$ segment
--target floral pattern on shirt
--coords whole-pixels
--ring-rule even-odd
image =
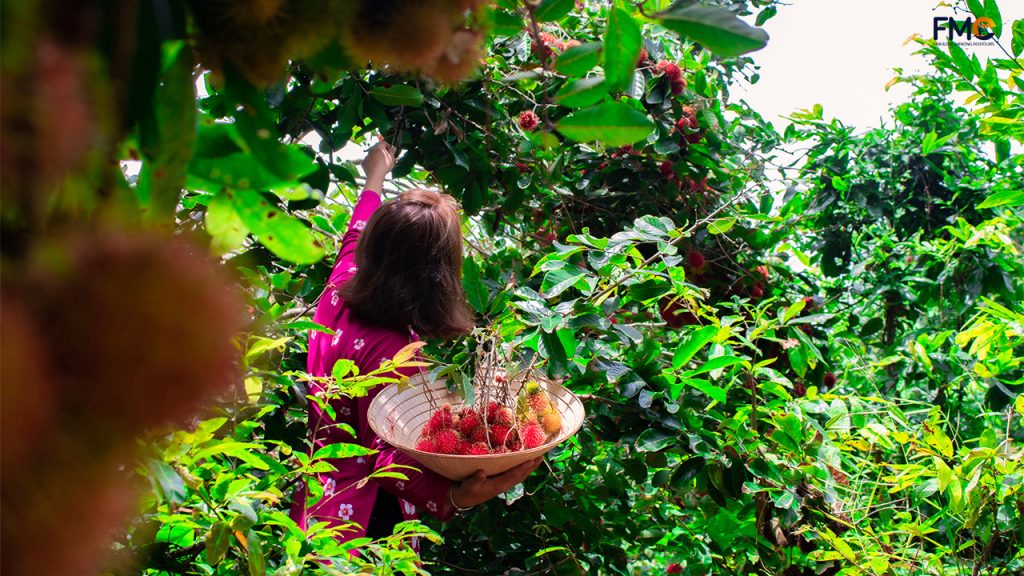
[[[353,505],[345,503],[341,503],[339,506],[338,513],[339,517],[346,521],[350,520],[354,512]]]

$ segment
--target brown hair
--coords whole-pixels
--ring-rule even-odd
[[[461,283],[462,253],[461,223],[454,199],[447,195],[424,189],[414,189],[402,193],[398,199],[386,202],[378,208],[368,221],[356,249],[357,273],[341,288],[341,294],[358,319],[368,323],[404,331],[408,326],[424,337],[451,337],[469,332],[475,326]]]

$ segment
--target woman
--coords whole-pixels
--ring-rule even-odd
[[[363,374],[374,370],[418,337],[441,338],[457,336],[472,330],[472,318],[461,287],[461,224],[455,203],[449,196],[426,190],[410,190],[383,204],[378,193],[395,163],[395,148],[381,141],[370,150],[362,165],[366,175],[366,189],[360,196],[342,240],[339,255],[313,320],[334,330],[334,335],[313,331],[309,340],[308,371],[312,376],[329,376],[338,359],[352,360]],[[346,527],[339,538],[344,541],[364,536],[376,538],[390,535],[396,522],[417,518],[420,509],[443,520],[499,495],[522,481],[538,466],[540,459],[531,460],[501,475],[486,478],[482,471],[457,484],[431,472],[379,439],[367,423],[367,408],[381,386],[362,397],[333,399],[334,421],[314,403],[310,403],[309,425],[314,449],[339,442],[357,443],[380,452],[371,456],[332,461],[338,471],[316,475],[325,495],[307,510],[304,490],[299,491],[291,514],[302,529],[317,522]],[[423,468],[422,472],[400,469],[409,479],[379,478],[361,484],[373,471],[394,464]],[[315,383],[311,392],[319,395],[324,391]],[[338,424],[348,424],[355,436]],[[399,371],[408,376],[416,369]]]

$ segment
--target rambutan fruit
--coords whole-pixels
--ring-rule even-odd
[[[486,455],[490,453],[490,449],[488,447],[486,443],[480,442],[473,443],[469,443],[465,452],[466,455]]]
[[[649,59],[649,55],[646,49],[642,47],[639,54],[637,62],[637,67],[641,67],[647,64]]]
[[[765,292],[765,288],[762,282],[755,282],[750,291],[750,296],[755,299],[759,299],[763,297]]]
[[[454,33],[456,17],[449,3],[443,0],[391,0],[385,3],[369,0],[358,0],[352,2],[344,23],[341,35],[344,45],[355,60],[389,64],[399,70],[429,69],[442,57]]]
[[[45,331],[60,402],[69,413],[95,416],[96,432],[119,436],[149,426],[184,419],[208,397],[226,390],[239,381],[239,353],[233,341],[246,323],[243,303],[231,277],[195,247],[177,237],[153,232],[107,231],[68,237],[46,249],[59,256],[39,265],[31,303]]]
[[[671,179],[675,177],[674,168],[674,163],[670,160],[665,160],[659,164],[659,171],[662,176],[667,179]]]
[[[769,271],[766,265],[760,265],[755,268],[754,272],[759,275],[766,283],[769,279]]]
[[[482,425],[481,425],[471,431],[468,440],[474,443],[479,443],[481,442],[486,443],[488,438],[488,430]]]
[[[267,25],[280,16],[280,11],[287,0],[214,0],[210,3],[223,5],[224,17],[234,24],[247,27]]]
[[[670,563],[666,568],[666,574],[683,574],[683,568],[681,564],[677,563]]]
[[[443,454],[456,454],[458,450],[461,441],[458,435],[454,430],[448,429],[444,429],[436,433],[433,437],[433,441],[435,448],[435,452]]]
[[[545,412],[540,419],[540,423],[546,433],[551,434],[555,434],[561,431],[563,420],[558,410],[553,407],[549,411]]]
[[[452,407],[448,404],[445,404],[433,412],[422,430],[423,435],[428,436],[434,436],[443,430],[455,428],[457,423],[456,416],[452,411]]]
[[[518,430],[512,429],[509,434],[505,443],[505,446],[511,451],[519,451],[522,447],[521,439]]]
[[[542,388],[540,384],[537,380],[530,380],[524,384],[524,390],[526,394],[533,394],[541,390]]]
[[[539,117],[532,111],[528,110],[523,112],[519,115],[518,122],[521,129],[525,131],[532,131],[539,125],[540,121]]]
[[[463,28],[454,32],[440,57],[430,66],[424,68],[425,72],[437,81],[449,83],[457,82],[470,76],[480,63],[483,35],[480,31]]]
[[[483,421],[478,412],[474,408],[466,407],[461,410],[458,415],[458,428],[463,437],[470,438],[472,434],[478,427],[482,426]]]
[[[669,79],[670,82],[676,80],[681,79],[682,75],[682,71],[678,64],[662,60],[656,64],[655,69]]]
[[[678,329],[685,325],[699,324],[699,321],[695,315],[687,309],[683,303],[669,296],[665,296],[659,303],[659,312],[661,317],[670,328]]]
[[[685,134],[688,130],[693,128],[693,125],[691,123],[691,117],[683,116],[677,120],[674,126],[676,131],[681,134]]]
[[[422,437],[415,446],[415,449],[420,451],[425,452],[433,453],[437,451],[436,445],[432,439],[428,437]]]
[[[226,62],[234,63],[252,83],[263,86],[281,80],[286,76],[288,59],[309,57],[334,40],[337,23],[335,16],[339,11],[335,0],[189,0],[196,25],[199,30],[198,51],[203,64],[220,74]]]
[[[527,395],[527,401],[531,411],[537,414],[541,414],[550,409],[550,399],[546,391],[542,390],[538,390],[533,393]]]
[[[490,437],[489,438],[491,446],[497,446],[506,445],[508,441],[512,438],[512,430],[509,426],[501,425],[494,425],[489,428]]]
[[[576,47],[581,45],[581,41],[574,39],[570,39],[565,41],[562,46],[563,50],[567,50],[571,48]]]
[[[692,250],[687,253],[687,261],[690,266],[695,269],[701,268],[705,265],[706,261],[704,255],[700,251],[696,250]]]
[[[680,77],[681,78],[670,80],[670,89],[671,93],[675,96],[681,95],[685,90],[687,86],[686,80]]]
[[[796,381],[793,386],[793,396],[799,398],[805,396],[807,391],[806,386],[803,381]]]
[[[535,448],[542,445],[547,440],[547,434],[539,424],[533,423],[524,426],[520,432],[520,436],[524,449],[530,449]]]
[[[4,486],[10,485],[12,479],[33,470],[32,461],[41,457],[39,452],[52,443],[58,421],[55,386],[48,368],[50,363],[46,349],[43,329],[34,320],[13,290],[5,285],[0,303],[0,341],[4,342],[0,350],[0,380],[3,384],[3,401],[0,405],[4,430],[3,448],[0,452],[0,480]]]
[[[515,421],[515,417],[513,412],[509,407],[501,405],[496,402],[493,402],[488,405],[486,412],[486,419],[489,424],[509,427],[513,425]]]
[[[828,389],[832,387],[837,383],[837,379],[836,375],[832,372],[826,372],[822,378],[822,385],[823,389]]]

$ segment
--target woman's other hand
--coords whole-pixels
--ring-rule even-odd
[[[362,167],[366,176],[366,181],[365,188],[371,190],[381,193],[385,179],[394,167],[396,162],[396,148],[382,140],[369,150],[366,157],[362,162]]]
[[[507,491],[521,482],[534,471],[541,462],[541,458],[537,458],[519,465],[504,473],[489,477],[485,476],[483,471],[479,470],[473,475],[454,487],[451,494],[452,501],[456,506],[465,508],[481,504]]]

